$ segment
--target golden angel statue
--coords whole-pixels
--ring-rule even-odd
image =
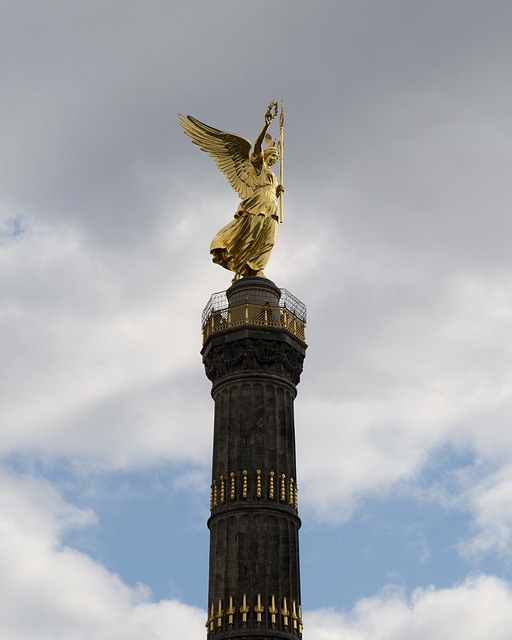
[[[247,276],[265,277],[264,272],[276,239],[278,224],[278,199],[284,190],[271,168],[279,159],[279,152],[275,142],[267,132],[272,120],[277,114],[277,102],[273,101],[265,114],[265,123],[257,138],[251,154],[251,142],[245,138],[235,134],[220,131],[201,122],[191,116],[184,117],[179,115],[181,125],[193,142],[215,159],[216,164],[242,199],[232,221],[220,230],[211,242],[210,250],[213,262],[235,273],[233,282]],[[266,142],[269,146],[262,150],[262,142]],[[282,112],[281,117],[281,133],[284,116]],[[279,147],[282,148],[282,132]]]

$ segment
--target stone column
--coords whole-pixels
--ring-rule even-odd
[[[263,318],[261,326],[251,323],[229,328],[208,336],[202,351],[206,374],[213,384],[212,391],[215,407],[212,476],[210,530],[210,565],[207,634],[213,640],[252,638],[296,638],[302,635],[298,532],[299,528],[293,404],[307,346],[288,330],[273,326],[268,314],[277,312],[281,290],[264,278],[242,278],[226,292],[230,309],[250,304],[250,318]]]

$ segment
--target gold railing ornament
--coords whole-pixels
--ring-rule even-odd
[[[243,470],[243,486],[242,495],[245,500],[248,496],[248,472],[247,470]]]
[[[261,595],[259,592],[257,595],[257,603],[254,607],[254,610],[257,616],[257,620],[256,618],[257,623],[261,623],[262,621],[262,613],[263,615],[265,609],[264,608],[261,602]]]
[[[216,293],[212,295],[202,314],[202,321],[203,345],[211,334],[244,326],[267,327],[286,330],[305,343],[306,309],[304,304],[285,289],[280,289],[281,293],[278,305],[244,303],[230,307],[229,306],[225,291]]]
[[[214,605],[215,604],[211,603],[210,614],[206,622],[205,626],[211,633],[214,629]]]
[[[217,621],[217,627],[220,628],[222,627],[222,618],[224,614],[223,610],[222,609],[222,601],[223,600],[219,599],[218,604],[218,611],[216,615]]]
[[[281,610],[281,613],[283,617],[283,624],[285,627],[289,626],[289,619],[290,613],[287,607],[287,599],[285,596],[283,599],[283,606]]]
[[[256,473],[255,494],[256,498],[260,499],[267,495],[269,500],[274,500],[276,497],[276,489],[278,492],[278,500],[291,506],[298,510],[298,485],[293,477],[287,478],[286,474],[277,475],[275,471],[268,472],[268,494],[264,486],[263,471],[257,468]],[[229,498],[232,502],[236,500],[236,473],[233,471],[226,475],[220,475],[219,479],[214,479],[210,487],[210,510],[217,506],[227,504],[229,491]],[[245,499],[249,499],[249,471],[245,468],[242,472],[241,497]]]
[[[269,612],[271,615],[271,623],[274,624],[276,623],[276,616],[279,612],[276,606],[275,597],[274,593],[273,595],[272,593],[271,600],[271,605],[269,608]]]
[[[236,609],[234,606],[233,602],[233,598],[231,595],[229,598],[229,607],[226,611],[226,615],[228,616],[228,623],[231,627],[233,624],[233,619],[235,612],[236,614]]]
[[[235,471],[230,473],[231,481],[230,498],[233,502],[234,501],[236,497],[236,485],[235,483],[236,475]]]
[[[293,600],[292,605],[292,614],[293,626],[293,630],[298,630],[298,622],[299,618],[297,614],[296,600]]]
[[[250,608],[247,604],[247,598],[245,592],[243,595],[243,602],[241,607],[240,608],[240,612],[242,615],[242,623],[247,623],[247,615],[250,610]]]
[[[286,502],[286,474],[282,473],[280,477],[281,482],[280,485],[280,501],[282,502]]]
[[[221,475],[220,478],[221,483],[220,492],[220,498],[221,504],[224,504],[226,500],[225,499],[225,481],[226,479],[224,475]]]
[[[301,605],[298,606],[299,614],[299,634],[303,635],[302,634],[303,630],[303,623],[302,616]]]

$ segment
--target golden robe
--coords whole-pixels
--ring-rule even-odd
[[[263,152],[255,156],[251,156],[251,170],[249,178],[249,185],[252,191],[250,196],[241,201],[233,220],[220,230],[212,241],[210,248],[213,261],[242,277],[247,276],[263,276],[263,272],[267,264],[276,239],[278,225],[277,216],[278,206],[276,192],[278,182],[276,177],[264,160]]]

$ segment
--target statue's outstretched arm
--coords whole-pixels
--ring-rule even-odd
[[[261,153],[261,146],[262,144],[269,126],[273,119],[271,114],[268,111],[265,116],[265,124],[257,138],[255,142],[254,147],[253,155],[256,156]]]

